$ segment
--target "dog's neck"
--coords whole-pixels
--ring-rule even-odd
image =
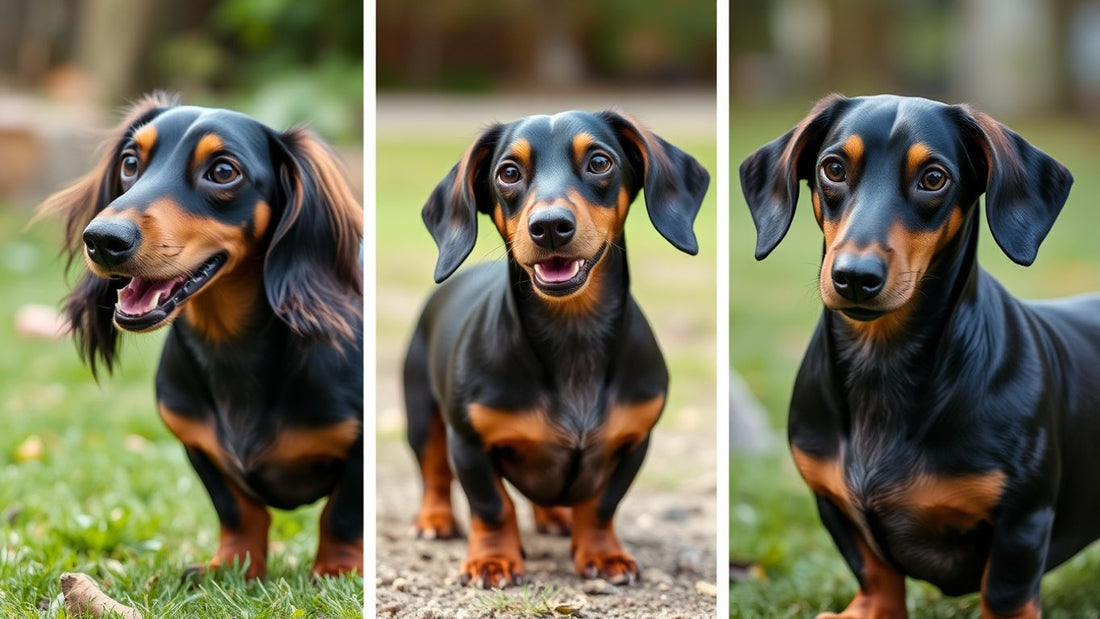
[[[534,353],[548,373],[561,383],[585,383],[594,381],[602,384],[608,372],[624,321],[624,314],[629,300],[629,275],[625,252],[625,240],[621,235],[609,243],[602,259],[589,274],[588,289],[580,293],[580,298],[560,301],[544,299],[535,292],[527,272],[513,261],[510,262],[510,292],[525,335]]]
[[[910,410],[922,407],[919,400],[930,391],[929,386],[935,378],[939,349],[957,313],[975,306],[978,290],[977,244],[980,219],[976,205],[970,209],[959,234],[933,260],[911,301],[899,323],[887,331],[869,337],[866,331],[858,330],[837,311],[824,309],[824,318],[836,367],[840,370],[838,385],[845,391],[851,413],[855,418],[863,414],[876,417],[875,423],[880,424],[891,417],[902,423]]]

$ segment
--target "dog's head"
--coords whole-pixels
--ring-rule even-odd
[[[583,296],[608,249],[619,238],[630,205],[642,188],[652,224],[672,245],[692,255],[699,251],[692,226],[709,182],[709,175],[696,160],[624,116],[614,112],[590,113],[572,111],[550,116],[534,116],[491,127],[476,140],[431,195],[423,209],[423,219],[440,249],[434,277],[439,283],[452,274],[473,249],[477,234],[477,212],[488,214],[505,241],[513,260],[526,272],[538,296],[551,303]]]
[[[109,141],[98,167],[71,187],[48,198],[41,212],[62,212],[67,218],[66,250],[72,262],[80,254],[88,269],[67,299],[67,313],[81,350],[94,369],[97,357],[110,369],[117,350],[117,330],[144,332],[166,325],[182,313],[205,336],[216,341],[234,336],[257,303],[266,303],[291,330],[302,336],[337,343],[350,339],[361,311],[362,285],[359,251],[362,234],[362,211],[328,149],[306,129],[277,132],[249,117],[233,111],[178,105],[176,99],[157,93],[137,103]]]
[[[995,239],[1012,261],[1029,266],[1068,196],[1073,177],[1067,169],[1004,126],[969,106],[952,106],[924,99],[886,96],[851,98],[832,96],[822,100],[794,129],[750,155],[740,166],[742,188],[758,231],[756,257],[762,260],[776,247],[790,226],[797,202],[799,180],[808,180],[814,213],[825,239],[818,287],[825,305],[857,321],[869,321],[907,306],[944,248],[952,244],[982,193],[986,193],[986,213]]]

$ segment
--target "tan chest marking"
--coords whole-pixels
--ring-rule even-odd
[[[217,439],[216,431],[212,423],[195,419],[175,413],[162,404],[158,403],[159,414],[168,428],[185,446],[201,451],[214,461],[220,468],[225,469],[227,455]]]
[[[493,408],[476,403],[467,406],[468,419],[481,438],[483,444],[486,448],[501,447],[514,447],[524,445],[547,443],[566,443],[561,429],[551,423],[546,414],[540,410],[509,410]]]
[[[914,514],[920,522],[965,532],[981,521],[992,521],[992,513],[999,501],[1004,489],[1007,477],[1000,471],[954,476],[941,476],[918,473],[881,499],[883,504]],[[809,487],[817,494],[827,497],[854,520],[858,520],[852,506],[853,495],[846,483],[840,461],[836,459],[819,459],[792,446],[792,454],[797,468]]]
[[[651,399],[638,403],[617,405],[613,406],[600,434],[607,447],[609,452],[613,452],[625,445],[635,445],[643,441],[656,423],[663,409],[666,397],[662,394]]]
[[[340,422],[315,428],[288,428],[279,431],[273,444],[259,460],[260,462],[279,461],[300,461],[321,458],[347,459],[350,446],[361,436],[361,422],[353,417]]]

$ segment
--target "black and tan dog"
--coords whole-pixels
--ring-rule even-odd
[[[757,259],[763,259],[781,241],[793,218],[800,179],[809,182],[814,213],[825,237],[819,285],[825,309],[798,374],[790,409],[789,439],[796,466],[816,496],[821,518],[857,578],[861,589],[842,617],[905,617],[904,576],[927,580],[951,595],[981,591],[982,617],[1038,617],[1040,578],[1100,535],[1100,472],[1096,457],[1100,431],[1100,296],[1046,302],[1020,302],[977,265],[978,197],[985,193],[988,223],[998,244],[1015,263],[1030,265],[1068,196],[1073,177],[1064,167],[1007,128],[977,110],[920,99],[882,96],[849,99],[835,96],[822,100],[796,128],[752,154],[741,166],[742,187],[758,230]]]
[[[306,130],[279,133],[244,115],[231,111],[178,105],[173,98],[157,94],[138,103],[119,128],[98,168],[78,183],[48,199],[41,209],[66,215],[69,260],[82,253],[88,269],[67,299],[66,311],[81,352],[95,372],[97,360],[110,370],[117,356],[119,331],[146,332],[171,323],[155,381],[160,417],[185,446],[187,455],[210,495],[221,524],[220,545],[208,568],[248,559],[248,577],[264,576],[270,517],[266,506],[289,509],[329,496],[321,518],[315,576],[363,570],[362,353],[361,210],[326,147]]]
[[[668,377],[662,354],[646,320],[630,294],[623,226],[630,205],[643,187],[651,223],[674,246],[693,255],[698,249],[692,225],[709,183],[709,175],[693,158],[618,113],[565,112],[554,116],[533,116],[486,130],[433,192],[423,209],[423,218],[439,247],[435,281],[450,278],[429,300],[410,344],[404,374],[409,440],[421,467],[425,492],[415,527],[421,537],[450,537],[458,534],[450,499],[452,468],[470,503],[471,517],[468,555],[461,578],[487,588],[523,582],[522,548],[514,507],[501,482],[506,479],[534,503],[538,530],[572,535],[573,560],[580,575],[625,584],[637,579],[637,565],[618,541],[611,519],[643,461],[651,431],[664,406]],[[507,261],[482,265],[449,277],[475,246],[478,212],[489,215],[508,247]]]

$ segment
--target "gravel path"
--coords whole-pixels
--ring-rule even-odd
[[[457,574],[466,550],[465,540],[431,541],[413,539],[411,526],[419,501],[419,482],[413,459],[404,445],[392,439],[379,444],[377,538],[376,609],[378,617],[454,618],[564,616],[622,618],[690,618],[716,616],[715,495],[714,466],[705,471],[703,462],[714,463],[713,437],[692,434],[662,433],[659,426],[642,474],[619,509],[616,528],[625,547],[634,555],[642,571],[642,582],[630,587],[617,587],[600,580],[583,581],[574,573],[569,555],[569,539],[535,534],[529,504],[514,492],[527,556],[528,588],[488,592],[458,585]],[[698,470],[674,480],[657,470],[661,462],[698,462]],[[464,499],[455,487],[460,522],[466,523]]]

